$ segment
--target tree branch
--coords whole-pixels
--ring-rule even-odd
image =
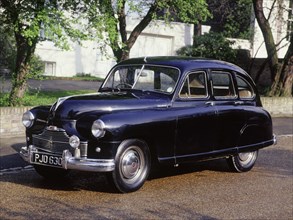
[[[133,30],[130,35],[127,41],[126,46],[127,44],[127,49],[130,50],[134,44],[138,37],[144,29],[148,26],[152,19],[153,14],[156,12],[158,6],[157,5],[155,1],[150,8],[147,14],[146,15]]]

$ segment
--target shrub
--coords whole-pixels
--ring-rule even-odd
[[[202,57],[215,59],[228,61],[230,62],[234,62],[236,61],[236,57],[237,51],[232,49],[231,46],[235,43],[232,41],[227,39],[220,33],[211,32],[200,36],[196,37],[194,46],[187,46],[180,48],[177,52],[178,55],[189,56],[198,57]]]

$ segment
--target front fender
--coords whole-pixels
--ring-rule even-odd
[[[41,133],[44,129],[47,123],[48,118],[51,106],[40,106],[30,109],[31,113],[32,112],[35,117],[35,121],[32,127],[28,128],[26,128],[26,135],[29,137],[31,137],[32,134],[37,134]]]
[[[167,109],[155,109],[137,110],[118,112],[114,112],[110,114],[101,115],[100,119],[105,123],[106,129],[106,133],[105,137],[100,140],[102,141],[117,141],[119,142],[128,139],[140,139],[146,141],[149,146],[155,153],[159,157],[170,157],[174,156],[175,137],[176,125],[176,114],[172,110],[165,108]]]

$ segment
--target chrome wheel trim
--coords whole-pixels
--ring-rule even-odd
[[[139,147],[135,146],[131,146],[124,152],[121,158],[119,166],[119,171],[122,178],[126,183],[131,184],[135,182],[140,181],[143,177],[143,173],[146,163],[145,158],[143,152]]]
[[[239,162],[243,167],[248,167],[250,166],[255,162],[257,153],[255,150],[254,152],[250,152],[240,153],[238,154]]]

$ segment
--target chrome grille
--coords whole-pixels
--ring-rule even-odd
[[[33,145],[46,151],[48,151],[56,153],[61,153],[61,155],[64,150],[68,150],[73,154],[74,154],[74,150],[69,144],[69,137],[64,130],[60,129],[56,130],[51,130],[45,129],[44,132],[38,135],[33,135]],[[80,154],[83,158],[87,156],[87,142],[81,142],[79,149],[80,149]]]

